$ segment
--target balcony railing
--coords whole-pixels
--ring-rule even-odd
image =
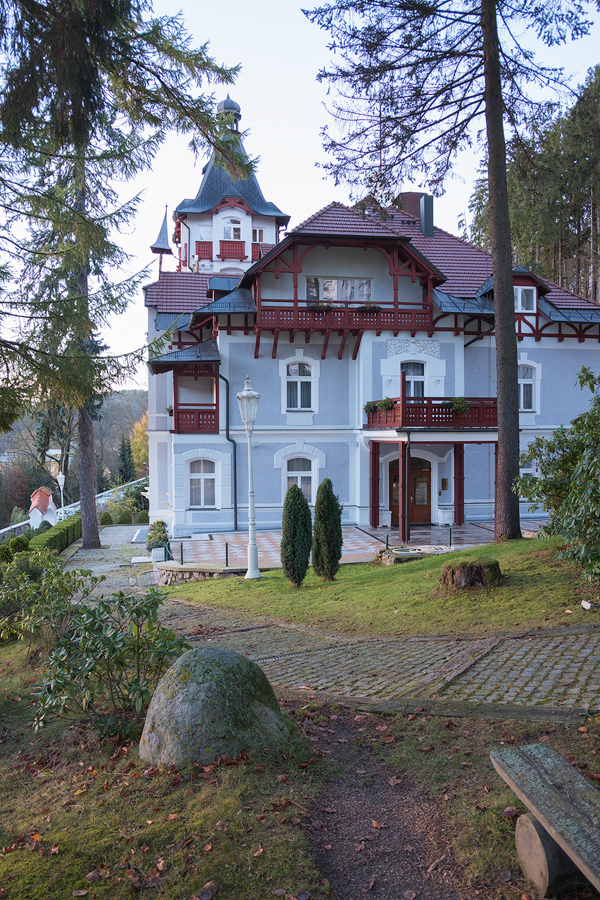
[[[393,408],[382,411],[378,409],[367,414],[367,429],[427,428],[431,429],[446,428],[456,429],[475,428],[497,428],[497,398],[466,398],[470,408],[465,412],[457,412],[452,409],[453,399],[425,397],[413,398],[405,397],[393,398]]]
[[[415,332],[421,330],[432,330],[432,317],[430,308],[408,308],[394,305],[393,301],[384,301],[370,309],[351,303],[337,302],[333,304],[310,304],[303,300],[295,304],[290,299],[260,301],[257,306],[257,325],[266,328],[295,328],[320,330],[324,329],[337,330],[398,330]]]
[[[186,404],[180,403],[178,407],[174,412],[173,431],[177,433],[218,433],[219,429],[218,422],[218,411],[214,404],[207,405],[197,404]]]
[[[219,259],[234,259],[242,261],[248,258],[245,251],[245,241],[240,241],[222,240],[220,243]]]
[[[196,256],[198,260],[212,260],[213,256],[213,245],[212,241],[195,241],[196,252]]]

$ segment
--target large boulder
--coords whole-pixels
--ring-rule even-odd
[[[191,767],[194,763],[209,764],[218,755],[238,756],[243,749],[249,752],[283,744],[288,738],[288,732],[272,688],[264,673],[257,664],[230,650],[218,648],[193,649],[181,656],[160,681],[151,701],[140,743],[140,757],[156,765]]]

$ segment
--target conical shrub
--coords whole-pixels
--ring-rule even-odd
[[[300,587],[308,569],[311,548],[312,532],[311,514],[307,501],[299,487],[294,484],[288,490],[284,501],[282,523],[282,538],[280,552],[283,571],[285,575],[296,587]]]
[[[339,568],[343,544],[341,518],[343,508],[334,492],[332,483],[329,478],[325,478],[318,487],[315,505],[313,538],[312,547],[312,563],[315,574],[327,580],[333,580]]]

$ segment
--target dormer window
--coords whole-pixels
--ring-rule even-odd
[[[241,240],[241,220],[234,218],[225,219],[223,233],[224,240],[234,240],[238,241]]]
[[[514,286],[514,296],[515,312],[535,312],[536,289],[533,287]]]

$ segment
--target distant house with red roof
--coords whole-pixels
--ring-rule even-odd
[[[48,521],[51,525],[55,525],[58,520],[57,516],[58,512],[54,502],[53,494],[52,490],[43,486],[34,491],[31,497],[31,505],[29,511],[30,524],[33,529],[38,528],[42,521]]]
[[[210,162],[195,200],[185,200],[176,209],[175,239],[179,246],[177,272],[163,272],[145,290],[152,335],[173,328],[170,347],[150,363],[149,417],[151,517],[171,516],[175,536],[245,527],[247,517],[246,438],[234,398],[248,374],[261,399],[253,437],[257,527],[280,528],[283,499],[290,484],[298,484],[312,505],[321,479],[330,477],[343,505],[344,524],[398,527],[406,540],[412,524],[450,524],[493,519],[497,432],[493,284],[491,255],[434,225],[432,197],[417,193],[402,194],[400,206],[378,211],[331,203],[285,234],[288,217],[264,200],[256,179],[237,183]],[[581,365],[596,365],[600,335],[600,307],[518,266],[514,270],[515,326],[517,332],[521,446],[569,421],[587,406],[587,397],[574,385]]]

